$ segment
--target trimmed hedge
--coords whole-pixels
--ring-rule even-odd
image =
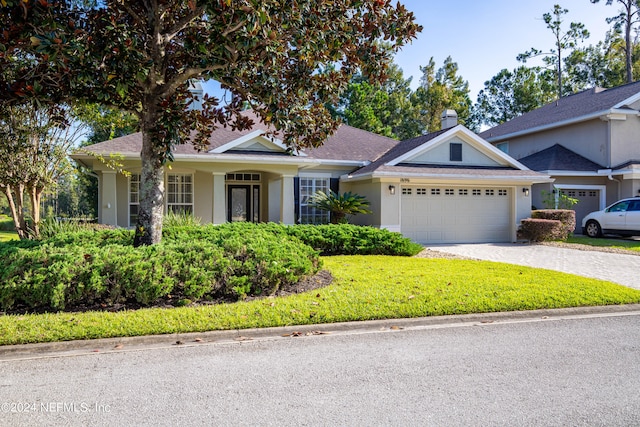
[[[576,226],[576,216],[574,210],[566,209],[542,209],[540,210],[536,210],[532,212],[532,218],[537,219],[556,220],[562,223],[563,228],[561,240],[564,240],[572,234]]]
[[[521,225],[518,233],[525,239],[535,242],[553,240],[561,240],[566,239],[566,236],[563,224],[559,220],[537,219],[528,218],[521,221]]]
[[[423,249],[399,234],[373,228],[348,225],[304,226],[287,226],[275,224],[234,223],[221,225],[166,227],[159,245],[133,248],[133,231],[120,229],[62,233],[40,241],[19,241],[0,243],[0,310],[52,311],[121,306],[129,307],[154,305],[160,302],[178,304],[192,301],[221,299],[241,299],[250,295],[271,295],[283,286],[296,283],[305,277],[316,273],[320,267],[318,252],[326,254],[374,254],[413,255]]]

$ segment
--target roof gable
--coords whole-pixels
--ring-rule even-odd
[[[527,168],[491,145],[463,126],[459,125],[441,132],[431,138],[420,137],[407,141],[415,144],[407,144],[407,151],[386,162],[390,167],[402,164],[411,165],[430,165],[464,167],[509,167],[519,169]],[[461,145],[462,151],[462,161],[450,161],[450,147],[452,143]]]
[[[556,144],[548,148],[521,159],[519,161],[534,171],[571,171],[596,172],[604,167],[570,150],[559,144]]]
[[[252,152],[250,153],[262,152],[271,154],[276,153],[288,154],[290,151],[284,143],[280,139],[270,136],[266,136],[266,131],[261,129],[257,129],[248,134],[244,135],[212,149],[207,152],[213,154],[219,154],[232,151],[237,153],[242,152]],[[295,155],[306,156],[302,151],[293,154]]]

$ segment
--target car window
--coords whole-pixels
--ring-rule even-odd
[[[632,201],[629,206],[627,210],[628,211],[640,211],[640,201]]]
[[[626,211],[629,204],[629,201],[625,201],[615,204],[608,209],[609,212],[622,212]]]

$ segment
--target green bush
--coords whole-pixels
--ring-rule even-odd
[[[271,295],[281,287],[296,283],[304,277],[314,274],[320,267],[318,252],[328,255],[347,254],[383,254],[412,256],[423,248],[396,233],[374,228],[349,225],[289,226],[275,224],[231,223],[218,226],[165,226],[162,244],[137,248],[132,247],[133,231],[121,229],[61,232],[41,241],[19,241],[0,243],[0,310],[57,311],[99,306],[107,308],[117,305],[134,306],[148,306],[164,301],[180,304],[188,300],[237,299],[255,295]]]
[[[317,252],[297,239],[286,236],[279,236],[266,230],[257,228],[248,233],[240,229],[221,229],[211,226],[168,229],[167,236],[161,244],[137,248],[131,245],[133,233],[127,230],[85,231],[58,235],[51,239],[27,242],[10,242],[0,245],[0,310],[18,309],[41,311],[53,311],[100,305],[108,308],[118,304],[149,306],[164,300],[177,301],[228,298],[236,299],[251,295],[270,295],[281,286],[296,283],[304,277],[314,274],[320,266]]]
[[[343,224],[307,225],[286,226],[272,223],[264,225],[277,233],[284,233],[298,238],[303,242],[318,251],[323,255],[383,255],[412,256],[420,252],[424,248],[398,233],[372,227]]]
[[[39,224],[40,234],[39,239],[44,240],[55,237],[55,236],[66,233],[71,233],[83,231],[90,231],[111,230],[115,227],[107,225],[74,220],[64,220],[62,221],[52,217],[47,217]]]

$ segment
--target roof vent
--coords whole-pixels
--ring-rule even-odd
[[[444,110],[441,116],[441,128],[442,130],[450,128],[456,126],[458,123],[458,116],[455,110],[449,109],[445,110]]]

